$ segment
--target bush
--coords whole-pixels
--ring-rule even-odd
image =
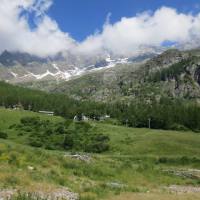
[[[88,132],[91,127],[92,126],[88,123],[81,121],[82,122],[77,122],[75,123],[75,127],[76,131],[79,131]]]
[[[50,150],[56,150],[56,149],[52,144],[48,144],[48,142],[45,146],[45,149]]]
[[[101,142],[98,142],[94,143],[87,145],[85,151],[88,152],[97,153],[101,153],[109,150],[109,144]]]
[[[18,129],[18,133],[28,134],[27,141],[28,144],[34,147],[41,147],[50,150],[66,150],[83,151],[96,153],[100,153],[109,150],[109,138],[107,135],[96,133],[96,129],[88,123],[84,122],[76,122],[71,125],[72,121],[71,120],[64,123],[58,122],[60,123],[55,123],[48,121],[42,120],[36,117],[25,117],[21,119],[21,124],[17,125]]]
[[[94,138],[95,141],[100,142],[107,142],[111,139],[106,135],[100,134],[96,134]]]
[[[108,143],[110,139],[107,135],[99,134],[95,134],[97,135],[94,135],[91,139],[89,144],[87,146],[86,144],[86,149],[84,149],[88,152],[99,153],[105,152],[103,151],[108,151],[109,149],[109,145]]]
[[[19,158],[18,160],[19,156],[18,154],[13,152],[13,153],[10,154],[8,159],[8,163],[11,165],[19,166],[20,165],[20,161]]]
[[[47,128],[44,133],[45,135],[49,135],[48,136],[53,134],[53,130],[51,128]]]
[[[7,139],[8,137],[7,133],[0,131],[0,138],[3,139]]]
[[[188,131],[189,129],[183,125],[175,123],[171,125],[170,128],[171,130],[184,131]]]
[[[40,140],[32,139],[32,141],[30,137],[29,145],[33,146],[34,147],[42,147],[43,145],[41,141]]]
[[[20,179],[19,181],[18,177],[16,177],[14,175],[7,177],[5,180],[5,186],[14,186],[12,187],[19,185]]]
[[[66,134],[65,137],[63,145],[64,149],[68,150],[73,148],[74,144],[74,139],[72,135],[70,134]]]
[[[64,126],[65,124],[65,128],[67,128],[71,125],[73,121],[70,119],[68,119],[66,120]]]
[[[58,125],[58,126],[55,130],[56,133],[60,134],[64,134],[65,132],[65,127],[62,125]]]
[[[24,127],[20,129],[23,131],[28,132],[32,132],[32,128],[27,126],[28,127]]]
[[[26,126],[37,125],[40,123],[40,118],[38,117],[25,117],[21,118],[21,123]]]
[[[166,164],[168,162],[168,158],[166,157],[160,157],[157,162],[157,163]]]

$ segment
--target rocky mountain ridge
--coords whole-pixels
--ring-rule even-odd
[[[68,94],[77,99],[91,99],[97,101],[112,101],[119,100],[142,99],[147,99],[152,98],[159,99],[163,96],[174,98],[196,99],[200,99],[200,51],[199,49],[187,51],[181,51],[174,49],[164,52],[164,53],[153,58],[144,63],[131,63],[115,66],[114,68],[106,69],[88,74],[64,83],[59,84],[57,87],[51,90],[53,92],[60,92]]]
[[[73,78],[87,73],[93,71],[97,71],[102,69],[111,68],[119,64],[124,64],[144,61],[145,60],[151,58],[159,52],[143,53],[136,56],[130,57],[123,57],[111,56],[110,54],[99,56],[90,57],[84,56],[76,56],[67,52],[65,55],[61,54],[56,55],[53,57],[41,58],[27,53],[13,52],[4,51],[0,56],[0,79],[14,84],[25,83],[49,81],[53,81],[57,83],[61,81],[67,81]]]

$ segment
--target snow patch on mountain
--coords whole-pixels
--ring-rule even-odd
[[[10,72],[16,79],[18,75],[19,74],[17,74],[12,71]]]
[[[49,76],[56,80],[62,80],[67,81],[76,76],[79,76],[92,71],[98,71],[100,70],[114,67],[118,64],[124,64],[128,63],[128,58],[124,58],[113,60],[115,59],[111,59],[111,56],[108,56],[105,60],[105,65],[99,67],[95,67],[95,65],[91,65],[81,69],[77,67],[73,66],[72,67],[74,68],[66,70],[62,70],[60,69],[58,64],[57,63],[53,63],[51,64],[56,71],[57,72],[53,72],[49,70],[51,69],[47,69],[46,72],[39,74],[34,74],[33,72],[27,71],[27,74],[25,74],[22,76],[20,76],[12,71],[10,73],[14,76],[12,77],[17,78],[20,80],[30,79],[30,80],[34,79],[40,81],[38,80],[42,80]]]
[[[58,82],[61,81],[67,81],[77,76],[80,76],[90,72],[98,71],[107,69],[115,67],[116,65],[133,63],[137,62],[141,62],[147,59],[152,57],[154,55],[159,54],[151,49],[149,51],[145,50],[140,52],[136,55],[132,57],[125,57],[114,55],[107,53],[105,55],[98,57],[75,57],[70,54],[64,57],[49,58],[43,59],[26,54],[17,53],[9,52],[4,52],[0,57],[0,65],[5,69],[1,75],[0,73],[0,77],[3,81],[9,78],[8,82],[17,83],[54,80]],[[12,60],[12,62],[7,62],[8,58]],[[147,53],[151,51],[151,54]],[[7,65],[2,64],[7,63]]]

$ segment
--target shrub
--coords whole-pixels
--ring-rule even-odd
[[[34,147],[42,147],[43,145],[41,141],[39,140],[30,138],[29,144]]]
[[[7,139],[8,136],[7,133],[0,131],[0,138],[3,139]]]
[[[55,130],[56,133],[60,134],[64,134],[65,132],[65,127],[63,125],[59,125]]]
[[[5,185],[6,187],[9,186],[17,186],[19,184],[20,180],[16,177],[14,175],[6,177],[5,181]]]
[[[175,123],[171,125],[170,128],[171,130],[184,131],[188,131],[189,129],[183,125]]]
[[[111,139],[106,135],[100,134],[96,134],[94,138],[95,141],[100,142],[107,142]]]
[[[24,118],[20,118],[22,119],[20,120],[22,124],[26,126],[37,125],[40,123],[40,118],[38,117],[22,117]]]
[[[81,121],[82,122],[77,122],[75,123],[75,127],[76,131],[79,131],[88,132],[91,127],[92,126],[88,123]]]
[[[73,121],[70,119],[68,119],[66,120],[64,126],[65,124],[65,128],[67,128],[71,125]]]
[[[105,151],[108,151],[109,149],[109,145],[108,143],[110,139],[107,135],[100,134],[96,134],[90,138],[89,142],[86,146],[85,151],[90,152],[97,153],[101,153]]]
[[[109,150],[109,144],[102,142],[95,142],[97,143],[93,143],[86,146],[85,151],[88,152],[97,153],[101,153]]]
[[[11,164],[16,164],[17,160],[17,155],[13,153],[11,153],[9,157],[8,163]]]
[[[54,145],[48,143],[45,145],[45,149],[50,150],[55,150],[56,148],[55,149]]]
[[[27,126],[28,127],[24,127],[20,129],[23,131],[28,132],[32,132],[33,129],[32,128]]]
[[[74,144],[74,139],[72,135],[70,134],[66,134],[65,137],[63,144],[64,149],[68,150],[73,148]]]
[[[70,120],[65,123],[55,123],[48,121],[40,120],[40,118],[34,117],[25,117],[21,119],[21,124],[16,125],[18,132],[24,134],[28,134],[27,143],[34,147],[42,147],[49,150],[66,150],[83,151],[96,153],[100,153],[109,150],[109,138],[107,135],[96,133],[94,128],[88,123],[84,122],[77,122],[70,125],[73,122]],[[18,134],[19,137],[22,134]]]
[[[49,129],[46,129],[44,133],[46,134],[44,135],[52,135],[53,134],[53,130],[51,128],[47,128]]]
[[[157,162],[157,163],[166,164],[168,161],[167,157],[160,157]]]

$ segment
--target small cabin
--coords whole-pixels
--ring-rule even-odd
[[[13,105],[11,109],[16,110],[23,110],[24,109],[21,103],[17,103],[19,104]]]
[[[99,120],[102,121],[106,121],[104,120],[110,119],[110,115],[103,115],[105,116],[101,116]]]
[[[89,121],[89,118],[88,117],[83,115],[82,117],[82,121]]]
[[[54,112],[50,111],[39,111],[40,115],[41,114],[52,116],[54,115]]]
[[[83,114],[79,116],[78,115],[74,116],[74,121],[89,121],[89,118]]]

